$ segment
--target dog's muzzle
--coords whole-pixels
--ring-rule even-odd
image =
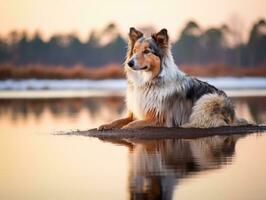
[[[133,59],[131,59],[127,64],[132,70],[139,71],[148,69],[148,66],[146,66],[142,68],[141,68],[137,66],[135,66],[135,63]]]
[[[134,60],[133,59],[131,60],[127,63],[130,68],[133,68],[134,66]]]

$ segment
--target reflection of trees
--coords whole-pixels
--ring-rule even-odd
[[[39,104],[32,104],[31,107],[32,111],[37,118],[39,118],[44,110],[44,106],[43,106]]]
[[[0,100],[0,117],[10,114],[15,121],[19,117],[26,118],[30,115],[34,115],[36,118],[40,118],[45,109],[50,111],[54,116],[58,116],[67,115],[74,118],[83,110],[87,110],[92,118],[99,118],[99,115],[103,114],[109,118],[104,120],[112,120],[112,116],[117,116],[117,114],[121,114],[124,110],[125,105],[123,99],[118,97],[100,98],[82,98],[60,99],[22,99],[4,100]],[[266,104],[265,97],[255,98],[232,98],[235,104],[236,110],[237,115],[246,119],[260,123],[265,122],[266,111],[265,110]]]
[[[232,98],[233,102],[234,102],[236,111],[236,115],[242,118],[258,123],[265,123],[266,110],[264,109],[266,106],[266,101],[265,97],[254,97],[250,98]]]
[[[235,110],[237,114],[237,116],[245,116],[245,119],[251,122],[255,122],[255,120],[251,112],[251,108],[250,110],[251,104],[250,106],[244,101],[240,101],[242,100],[236,102],[238,103],[235,103]]]
[[[28,108],[25,104],[24,100],[21,105],[21,107],[19,104],[15,104],[13,108],[12,109],[12,119],[16,120],[18,116],[15,114],[18,113],[20,114],[18,115],[24,117],[22,118],[27,118],[29,109]]]
[[[127,141],[113,140],[109,142],[129,146],[129,161],[130,169],[129,173],[130,199],[172,199],[174,190],[176,187],[180,179],[188,176],[192,176],[198,172],[221,168],[225,164],[231,163],[233,155],[235,151],[235,144],[240,136],[215,136],[211,137],[187,140],[182,139],[162,140]]]
[[[84,109],[88,111],[93,118],[98,117],[100,111],[109,112],[111,116],[111,114],[116,115],[122,112],[123,108],[124,108],[122,99],[117,97],[112,97],[108,98],[83,98],[61,99],[26,99],[0,100],[0,117],[10,114],[12,116],[12,120],[16,121],[19,117],[25,119],[30,115],[34,115],[35,118],[40,118],[42,114],[47,109],[52,115],[57,116],[61,116],[66,115],[74,118]]]

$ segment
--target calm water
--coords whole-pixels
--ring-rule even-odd
[[[163,198],[168,199],[217,199],[266,200],[266,134],[223,137],[212,137],[190,140],[120,141],[102,141],[97,139],[80,136],[73,136],[53,135],[53,133],[70,131],[78,129],[83,130],[96,127],[104,122],[109,121],[120,116],[123,111],[123,101],[120,97],[106,98],[96,98],[40,99],[12,99],[0,100],[0,200],[71,199],[158,199]],[[238,115],[261,123],[266,122],[266,97],[234,99]]]

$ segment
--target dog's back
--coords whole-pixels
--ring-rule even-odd
[[[153,117],[156,122],[156,125],[160,126],[175,127],[173,126],[199,127],[208,127],[223,126],[233,124],[235,116],[233,105],[224,92],[206,83],[185,75],[182,78],[178,77],[170,83],[162,80],[156,83],[147,85],[144,87],[138,87],[130,85],[127,92],[127,106],[130,111],[132,111],[135,116],[138,120],[145,120],[145,118]]]

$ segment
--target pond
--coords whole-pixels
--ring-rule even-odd
[[[0,199],[14,200],[57,199],[184,199],[237,199],[241,200],[260,199],[266,199],[266,137],[265,133],[257,134],[207,137],[196,139],[152,140],[104,141],[99,139],[81,136],[58,135],[57,133],[89,129],[116,118],[123,114],[124,103],[121,97],[116,96],[112,97],[103,97],[52,99],[0,99]],[[233,98],[238,116],[261,123],[266,123],[266,97],[249,97]]]

